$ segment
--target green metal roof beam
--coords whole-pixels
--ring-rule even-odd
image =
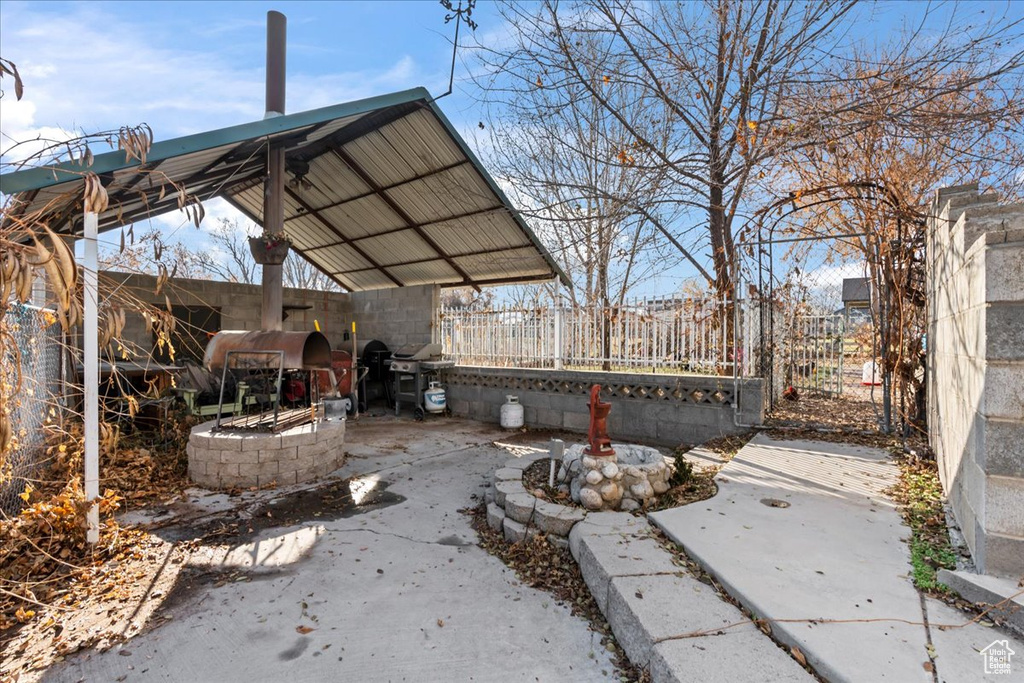
[[[383,108],[430,98],[430,93],[424,88],[420,87],[399,92],[298,113],[274,117],[258,121],[154,143],[146,157],[147,164],[249,140],[286,133],[292,130],[329,121],[367,113]],[[90,167],[85,167],[77,162],[66,162],[55,165],[17,171],[0,176],[0,193],[8,195],[49,187],[80,178],[84,172],[91,171],[97,174],[119,171],[141,165],[138,160],[126,159],[124,151],[112,151],[95,157]]]

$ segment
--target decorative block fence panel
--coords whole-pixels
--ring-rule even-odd
[[[443,378],[448,387],[448,404],[455,414],[494,423],[500,422],[500,408],[508,395],[516,395],[523,406],[526,426],[556,428],[585,433],[589,425],[588,394],[593,383],[602,385],[602,398],[613,404],[608,426],[613,440],[652,443],[674,447],[683,444],[696,444],[715,437],[747,431],[745,425],[762,424],[764,416],[764,387],[761,379],[741,379],[735,382],[732,378],[701,375],[649,375],[645,374],[458,366],[444,371]]]

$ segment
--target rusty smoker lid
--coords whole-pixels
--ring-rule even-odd
[[[318,332],[252,331],[222,331],[213,336],[209,342],[205,351],[203,365],[209,370],[222,370],[228,350],[234,352],[232,364],[240,357],[245,358],[245,366],[276,368],[277,362],[273,356],[262,355],[240,356],[243,351],[284,351],[284,370],[313,369],[329,369],[331,365],[331,350],[329,342],[325,336]]]

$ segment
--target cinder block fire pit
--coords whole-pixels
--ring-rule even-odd
[[[274,484],[285,485],[305,482],[325,475],[344,465],[345,421],[308,423],[276,433],[247,431],[215,430],[216,421],[211,421],[192,428],[187,450],[189,462],[188,471],[190,479],[197,484],[212,489],[244,488]]]

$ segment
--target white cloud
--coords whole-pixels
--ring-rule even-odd
[[[5,6],[0,31],[4,57],[16,62],[25,82],[25,99],[19,103],[5,96],[0,117],[0,129],[5,139],[30,139],[46,128],[99,131],[147,122],[159,140],[261,119],[264,111],[263,22],[253,20],[204,28],[208,38],[183,45],[179,37],[163,35],[158,25],[95,5],[71,5],[65,12],[32,11],[40,6],[13,4]],[[337,71],[319,74],[289,71],[288,111],[301,111],[413,86],[422,74],[411,55],[398,54],[374,70]],[[241,43],[246,51],[236,57]]]

